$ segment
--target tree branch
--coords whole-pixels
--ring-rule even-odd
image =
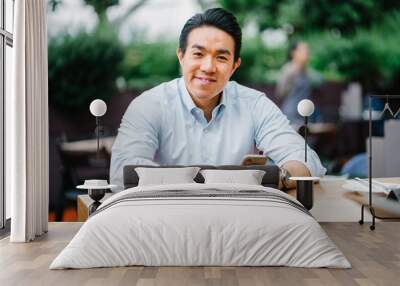
[[[114,27],[119,27],[132,13],[144,5],[148,0],[140,0],[134,4],[129,8],[127,10],[124,14],[113,21],[112,20],[112,25],[116,26]]]

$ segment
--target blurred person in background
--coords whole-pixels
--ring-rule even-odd
[[[311,88],[310,77],[307,71],[307,66],[309,58],[309,48],[307,42],[297,41],[299,42],[294,42],[289,46],[288,57],[289,61],[282,67],[278,81],[276,94],[280,103],[282,112],[288,117],[292,125],[301,125],[304,119],[297,113],[297,105],[301,100],[310,98]]]

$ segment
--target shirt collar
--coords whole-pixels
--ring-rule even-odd
[[[185,82],[183,77],[182,76],[179,80],[178,86],[179,88],[179,93],[181,94],[181,98],[183,102],[187,109],[191,112],[193,109],[197,108],[190,95],[186,87]]]
[[[178,85],[179,91],[181,95],[182,100],[187,109],[191,112],[194,109],[198,108],[195,104],[186,87],[185,82],[183,77],[180,77]],[[227,89],[225,85],[222,93],[220,102],[216,107],[219,111],[224,109],[228,103]]]

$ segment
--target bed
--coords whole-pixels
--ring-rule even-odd
[[[205,183],[200,173],[195,178],[195,183],[173,184],[164,184],[145,186],[138,185],[139,176],[135,171],[138,166],[125,166],[124,171],[124,182],[126,189],[106,200],[81,228],[72,240],[50,265],[50,269],[109,267],[136,265],[153,266],[275,266],[351,268],[348,261],[308,211],[294,198],[276,189],[279,171],[273,166],[253,166],[245,168],[265,170],[261,185],[255,185],[231,183]],[[217,169],[243,169],[237,166],[222,166]],[[209,166],[201,166],[202,170],[216,168]]]

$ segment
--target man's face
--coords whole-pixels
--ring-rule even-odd
[[[187,41],[187,47],[184,55],[179,48],[177,54],[181,67],[186,86],[195,103],[199,105],[207,104],[209,102],[221,93],[224,87],[234,72],[240,66],[240,59],[234,62],[234,40],[229,34],[217,28],[209,26],[203,26],[194,29],[189,33]]]
[[[301,65],[305,65],[308,61],[309,57],[309,49],[307,44],[305,43],[300,43],[297,47],[293,52],[293,60]]]

